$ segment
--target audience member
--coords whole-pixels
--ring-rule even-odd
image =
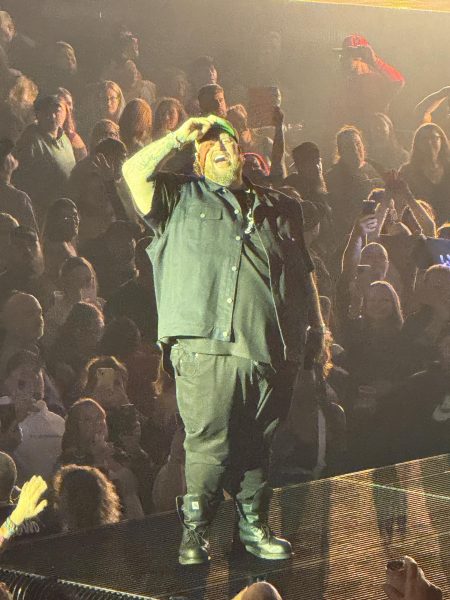
[[[45,313],[45,332],[42,342],[45,348],[51,347],[60,328],[66,320],[75,304],[81,301],[87,302],[96,306],[101,310],[105,301],[97,296],[97,281],[95,272],[92,266],[86,259],[76,256],[71,256],[65,260],[61,267],[58,280],[57,289],[54,293],[48,309]]]
[[[75,465],[95,467],[101,470],[115,485],[121,501],[123,518],[139,518],[143,516],[142,506],[138,496],[138,484],[135,477],[128,467],[123,465],[127,460],[124,454],[115,450],[112,444],[108,442],[108,430],[105,411],[94,400],[86,398],[76,402],[69,411],[66,421],[66,427],[62,442],[62,453],[60,459],[62,465]]]
[[[19,224],[25,226],[38,232],[38,228],[33,208],[29,197],[26,193],[19,190],[11,184],[11,178],[19,163],[13,154],[14,145],[9,139],[2,139],[0,142],[0,211],[9,214],[17,220]]]
[[[124,200],[129,201],[119,188],[121,166],[126,157],[126,148],[122,141],[111,138],[107,138],[98,144],[93,152],[90,162],[90,168],[85,170],[84,177],[77,177],[72,180],[72,197],[76,204],[80,215],[79,244],[79,252],[83,254],[84,246],[92,241],[95,246],[95,240],[105,233],[110,225],[117,219],[127,219],[127,211]]]
[[[369,116],[377,112],[388,113],[390,103],[396,94],[401,90],[405,83],[405,78],[399,71],[381,59],[375,52],[366,38],[359,34],[354,34],[346,37],[343,41],[342,47],[339,51],[342,74],[340,97],[338,102],[339,116],[341,123],[353,123],[363,128]],[[332,99],[336,102],[336,96]]]
[[[329,202],[332,210],[336,236],[340,241],[350,232],[351,226],[357,216],[361,211],[363,199],[367,198],[370,191],[375,187],[379,177],[373,169],[366,161],[366,153],[360,130],[351,126],[346,126],[337,133],[336,139],[337,151],[335,164],[327,173],[325,178],[329,194]]]
[[[246,108],[241,104],[229,107],[225,117],[231,122],[233,126],[239,134],[239,143],[243,152],[248,153],[256,153],[263,157],[266,162],[270,165],[273,141],[266,136],[259,135],[257,131],[250,129],[248,125],[248,114]]]
[[[157,96],[157,89],[155,84],[148,80],[144,80],[135,63],[132,59],[126,60],[126,61],[116,69],[115,75],[113,80],[119,84],[122,90],[126,102],[129,102],[135,99],[141,99],[146,102],[151,106],[155,103]]]
[[[369,159],[373,160],[382,166],[386,172],[391,169],[398,169],[409,160],[409,154],[400,144],[397,138],[392,121],[386,114],[380,113],[375,113],[369,117],[368,127],[366,130],[367,150]]]
[[[0,276],[0,306],[5,299],[15,290],[32,294],[40,299],[43,291],[42,284],[42,277],[44,270],[44,261],[41,246],[35,231],[24,226],[19,225],[12,230],[9,237],[9,243],[6,247],[5,258],[6,268]]]
[[[438,215],[439,224],[450,219],[449,201],[450,189],[450,152],[449,143],[443,130],[435,124],[430,123],[420,126],[415,133],[409,162],[401,168],[400,173],[410,187],[412,193],[415,197],[429,202]]]
[[[63,467],[59,469],[54,479],[55,501],[62,523],[63,531],[75,531],[118,522],[121,518],[121,512],[120,501],[113,485],[103,473],[95,467],[75,465],[76,464]]]
[[[135,262],[136,239],[140,233],[139,227],[133,223],[120,220],[111,223],[105,233],[83,247],[83,254],[92,264],[96,272],[98,279],[100,295],[107,300],[125,283],[137,277],[137,272]]]
[[[41,87],[49,93],[53,93],[57,88],[61,87],[69,90],[72,95],[78,97],[81,91],[81,84],[78,73],[78,65],[75,51],[72,45],[65,41],[57,41],[48,46],[43,53],[44,60],[40,70],[41,74],[40,79]]]
[[[206,116],[212,114],[224,118],[227,116],[227,107],[223,88],[217,84],[206,84],[198,91],[198,101],[201,115]]]
[[[437,340],[450,321],[450,266],[440,265],[434,265],[427,270],[421,283],[416,287],[416,300],[419,307],[417,311],[407,317],[402,333],[402,349],[401,353],[403,370],[404,374],[410,375],[423,369],[436,358],[437,348]]]
[[[0,380],[4,377],[9,359],[18,352],[24,350],[30,350],[33,354],[40,355],[38,342],[42,337],[44,329],[44,322],[42,313],[42,309],[37,299],[31,295],[21,292],[14,292],[6,301],[3,305],[1,313],[1,323],[4,333],[1,349],[0,360]]]
[[[119,120],[120,136],[127,149],[127,155],[133,154],[150,142],[152,135],[152,120],[153,118],[152,111],[148,103],[142,99],[133,99],[128,102]]]
[[[18,495],[21,491],[17,486],[17,470],[16,465],[11,456],[4,452],[0,452],[0,519],[2,523],[13,513],[17,506]],[[15,532],[13,539],[20,539],[21,537],[40,533],[45,527],[42,521],[37,515],[22,522]],[[12,598],[12,596],[7,597]]]
[[[9,85],[0,105],[0,137],[5,137],[17,142],[24,130],[30,125],[34,123],[35,118],[34,103],[38,95],[38,88],[35,83],[19,73]]]
[[[166,97],[159,100],[155,108],[153,123],[153,139],[156,140],[162,138],[170,132],[175,130],[186,120],[187,116],[185,111],[180,101],[175,98],[170,98]]]
[[[77,239],[79,223],[79,217],[77,208],[74,202],[67,198],[60,198],[53,203],[49,208],[46,216],[42,235],[45,266],[45,275],[55,290],[59,276],[60,270],[64,262],[69,258],[77,255]]]
[[[102,313],[95,305],[85,302],[78,302],[72,308],[67,318],[57,333],[54,343],[47,352],[47,362],[49,370],[58,386],[61,396],[66,403],[70,401],[76,384],[84,367],[91,358],[96,355],[98,344],[102,335],[104,323]]]
[[[80,124],[83,137],[87,138],[97,122],[102,119],[107,119],[117,124],[118,123],[126,103],[121,89],[118,84],[110,80],[105,80],[97,83],[92,84],[87,88],[85,100],[80,107]]]
[[[63,418],[49,410],[45,399],[44,374],[43,365],[39,357],[28,350],[22,350],[9,359],[6,367],[4,384],[5,390],[13,402],[15,410],[15,417],[18,423],[21,434],[21,442],[14,450],[13,455],[17,465],[19,482],[23,483],[33,475],[40,475],[48,482],[51,478],[56,458],[61,452],[61,441],[65,426]]]
[[[15,178],[18,187],[28,193],[33,202],[33,207],[41,224],[48,208],[54,200],[65,195],[70,173],[75,164],[74,153],[70,142],[62,128],[65,116],[65,111],[61,100],[56,96],[47,96],[36,100],[35,105],[37,123],[29,126],[17,142],[16,153],[19,163]]]
[[[109,298],[104,308],[105,316],[107,320],[112,318],[127,317],[137,325],[145,343],[155,345],[157,338],[157,313],[152,266],[146,251],[152,238],[140,238],[135,249],[135,258],[136,272],[134,276],[120,286]]]
[[[87,156],[87,152],[86,145],[77,131],[77,127],[74,115],[74,103],[72,94],[66,89],[62,87],[58,87],[57,94],[58,98],[63,102],[66,113],[62,127],[71,143],[75,159],[77,163]]]
[[[133,404],[144,414],[150,414],[152,401],[152,383],[157,377],[160,355],[155,346],[142,341],[140,332],[136,324],[127,317],[120,317],[111,321],[106,325],[100,345],[101,354],[114,356],[126,366],[128,374],[127,394]]]

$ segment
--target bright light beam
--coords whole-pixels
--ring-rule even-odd
[[[450,0],[354,0],[350,2],[346,2],[341,0],[293,0],[293,1],[309,3],[336,4],[358,6],[369,6],[374,7],[413,10],[417,10],[435,12],[450,12]]]

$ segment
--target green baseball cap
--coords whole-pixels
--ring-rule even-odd
[[[213,115],[210,116],[215,120],[212,126],[201,139],[195,143],[200,143],[207,140],[215,134],[222,132],[226,132],[228,134],[239,144],[239,135],[230,122],[223,118]]]

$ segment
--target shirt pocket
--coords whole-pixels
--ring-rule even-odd
[[[223,219],[223,208],[219,206],[212,206],[194,205],[187,208],[185,215],[185,225],[186,233],[189,239],[198,243],[205,244],[217,243],[218,233],[218,227],[221,227],[221,222]]]

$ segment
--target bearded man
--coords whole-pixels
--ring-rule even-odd
[[[123,165],[123,174],[132,194],[137,212],[156,232],[148,251],[153,264],[159,318],[158,340],[169,352],[176,379],[178,408],[185,426],[186,474],[187,491],[182,508],[183,533],[178,560],[182,565],[206,563],[209,559],[208,527],[226,490],[235,498],[239,516],[239,537],[247,551],[263,559],[288,559],[292,553],[290,543],[274,535],[267,525],[270,490],[267,481],[270,443],[277,424],[289,408],[293,384],[302,358],[310,365],[322,349],[324,326],[312,274],[313,267],[304,242],[300,203],[280,193],[253,185],[242,177],[243,158],[239,147],[237,134],[229,122],[213,115],[188,120],[176,131],[142,149]],[[158,166],[168,155],[190,143],[195,143],[197,176],[190,177],[158,172]]]

